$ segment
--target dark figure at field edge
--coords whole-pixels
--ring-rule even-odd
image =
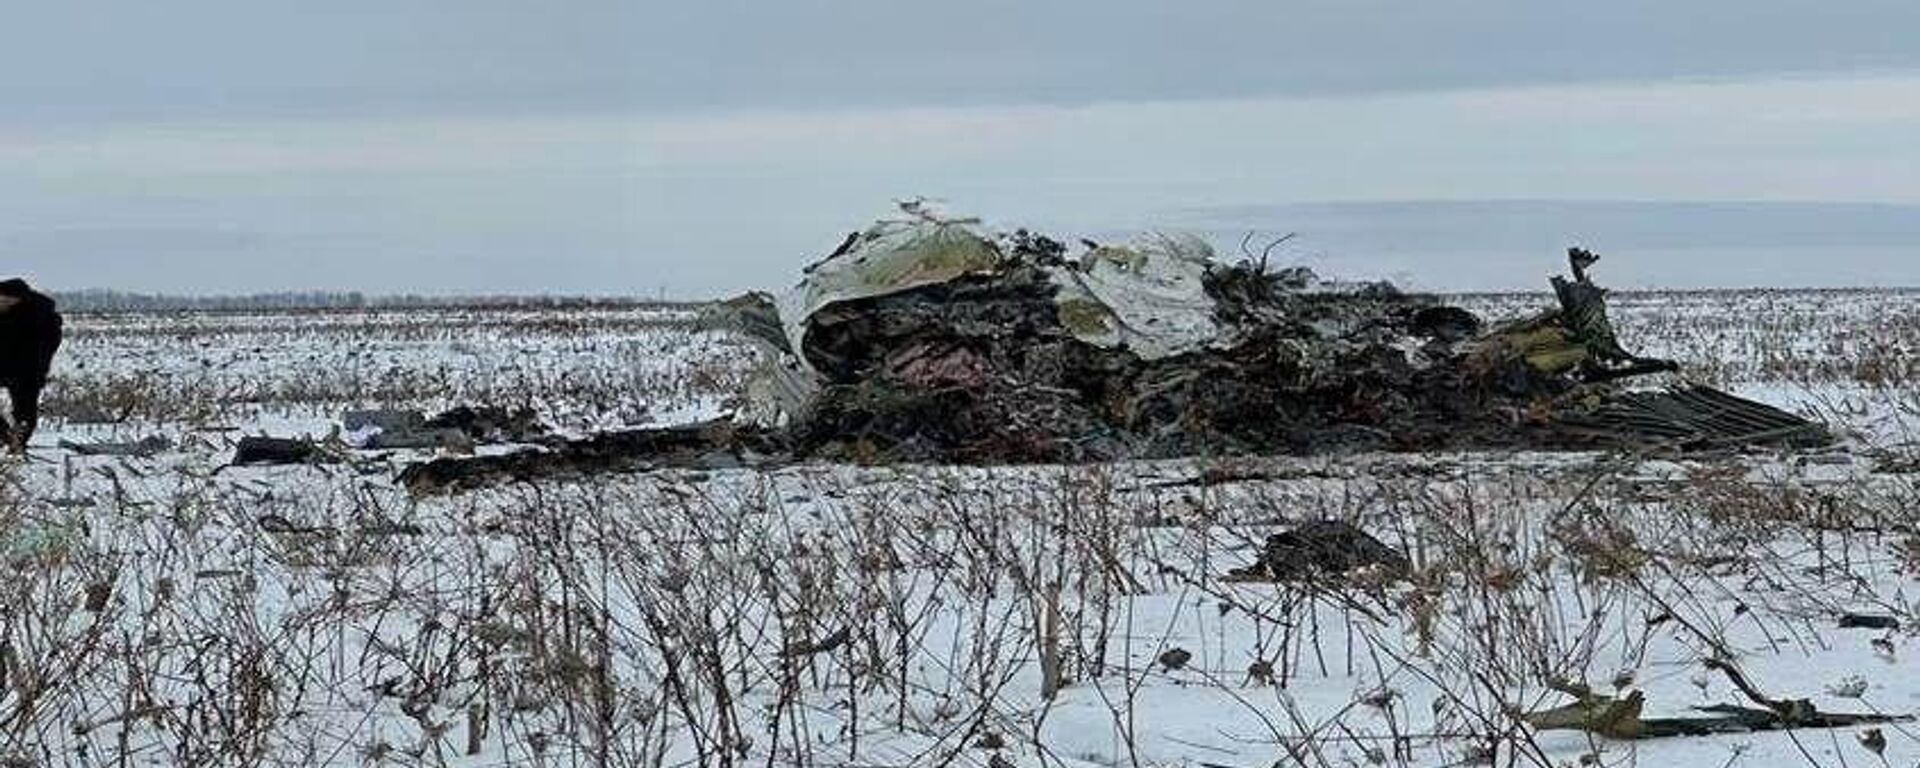
[[[37,425],[40,395],[47,381],[53,358],[61,342],[63,321],[52,298],[33,290],[24,280],[16,278],[0,282],[0,385],[7,390],[11,403],[11,419],[4,424],[7,447],[15,452],[23,452]]]

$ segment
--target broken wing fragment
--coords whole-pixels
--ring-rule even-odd
[[[1813,448],[1830,444],[1833,438],[1825,426],[1770,406],[1703,386],[1690,386],[1662,392],[1625,392],[1611,395],[1588,409],[1569,409],[1556,418],[1559,427],[1569,432],[1628,444],[1649,445],[1668,445],[1684,449],[1714,449],[1744,446],[1766,446]]]
[[[1914,718],[1901,715],[1829,713],[1818,712],[1809,704],[1785,713],[1772,710],[1721,704],[1693,708],[1702,716],[1653,718],[1644,717],[1645,695],[1643,691],[1632,691],[1622,698],[1591,693],[1583,685],[1567,686],[1555,685],[1556,689],[1575,696],[1577,700],[1571,704],[1521,715],[1521,720],[1537,730],[1576,730],[1621,740],[1708,735],[1805,728],[1834,728],[1907,721]]]

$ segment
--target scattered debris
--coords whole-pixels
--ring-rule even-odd
[[[737,466],[761,456],[781,455],[779,444],[766,431],[722,420],[684,426],[605,433],[552,446],[500,455],[468,457],[446,457],[407,466],[397,480],[414,493],[445,493],[519,480],[587,475],[611,471],[630,471],[666,467],[711,469]]]
[[[427,430],[456,430],[468,436],[475,442],[483,444],[536,442],[549,436],[550,430],[540,420],[537,413],[530,408],[510,409],[490,406],[476,407],[462,405],[428,418],[420,428]]]
[[[510,410],[498,407],[458,406],[429,418],[415,409],[381,409],[348,411],[342,415],[342,425],[347,432],[369,433],[359,441],[359,447],[367,450],[443,449],[470,454],[478,445],[491,444],[543,442],[550,437],[550,431],[531,409]]]
[[[58,447],[83,456],[114,456],[144,458],[149,458],[174,447],[172,441],[163,436],[155,435],[132,442],[94,442],[86,443],[63,439],[58,442]]]
[[[1251,566],[1231,572],[1232,579],[1255,581],[1290,581],[1325,576],[1340,576],[1367,569],[1390,578],[1402,578],[1411,571],[1411,563],[1405,555],[1346,522],[1323,520],[1309,522],[1287,531],[1270,535],[1257,562]]]

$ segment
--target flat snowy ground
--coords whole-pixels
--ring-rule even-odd
[[[1909,421],[1920,417],[1920,294],[1777,292],[1616,296],[1619,335],[1644,353],[1681,358],[1692,377],[1829,420],[1847,436],[1834,452],[1660,460],[1593,454],[1452,454],[1182,461],[1016,469],[802,466],[771,471],[673,472],[523,484],[446,497],[411,498],[391,480],[425,452],[367,453],[323,466],[224,468],[240,435],[328,436],[346,408],[529,405],[562,431],[686,421],[724,411],[751,355],[732,339],[696,332],[673,310],[438,311],[75,317],[30,457],[0,462],[0,546],[11,575],[0,589],[0,765],[1218,765],[1916,765],[1920,722],[1880,725],[1881,755],[1862,742],[1867,727],[1620,741],[1519,726],[1515,715],[1568,703],[1549,683],[1580,680],[1602,694],[1644,691],[1646,717],[1691,716],[1700,704],[1752,704],[1709,659],[1724,659],[1762,694],[1837,712],[1920,713],[1919,643],[1920,499]],[[1349,521],[1410,554],[1412,580],[1277,586],[1225,578],[1252,560],[1266,534],[1318,517]],[[83,456],[60,445],[158,437],[172,446],[148,458]],[[1496,316],[1537,305],[1541,298],[1476,297],[1467,305]],[[1901,629],[1840,629],[1845,612],[1891,617]]]

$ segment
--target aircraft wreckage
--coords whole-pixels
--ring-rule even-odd
[[[1058,241],[1028,231],[994,234],[973,219],[946,218],[910,202],[900,215],[854,233],[780,297],[757,293],[715,304],[703,316],[708,326],[742,334],[762,348],[762,360],[733,416],[698,425],[605,433],[516,454],[441,459],[412,466],[400,478],[417,492],[446,491],[514,479],[674,466],[715,467],[804,461],[998,463],[1081,462],[1184,456],[1461,449],[1626,449],[1679,451],[1749,447],[1814,447],[1832,441],[1824,427],[1775,408],[1702,386],[1633,387],[1643,377],[1677,371],[1675,363],[1633,355],[1614,334],[1602,290],[1588,274],[1599,257],[1582,249],[1569,250],[1570,275],[1551,279],[1557,303],[1521,320],[1493,325],[1436,297],[1403,292],[1386,283],[1325,283],[1303,268],[1270,268],[1264,256],[1224,264],[1206,242],[1190,236],[1155,235],[1124,246],[1084,242],[1076,255]]]

